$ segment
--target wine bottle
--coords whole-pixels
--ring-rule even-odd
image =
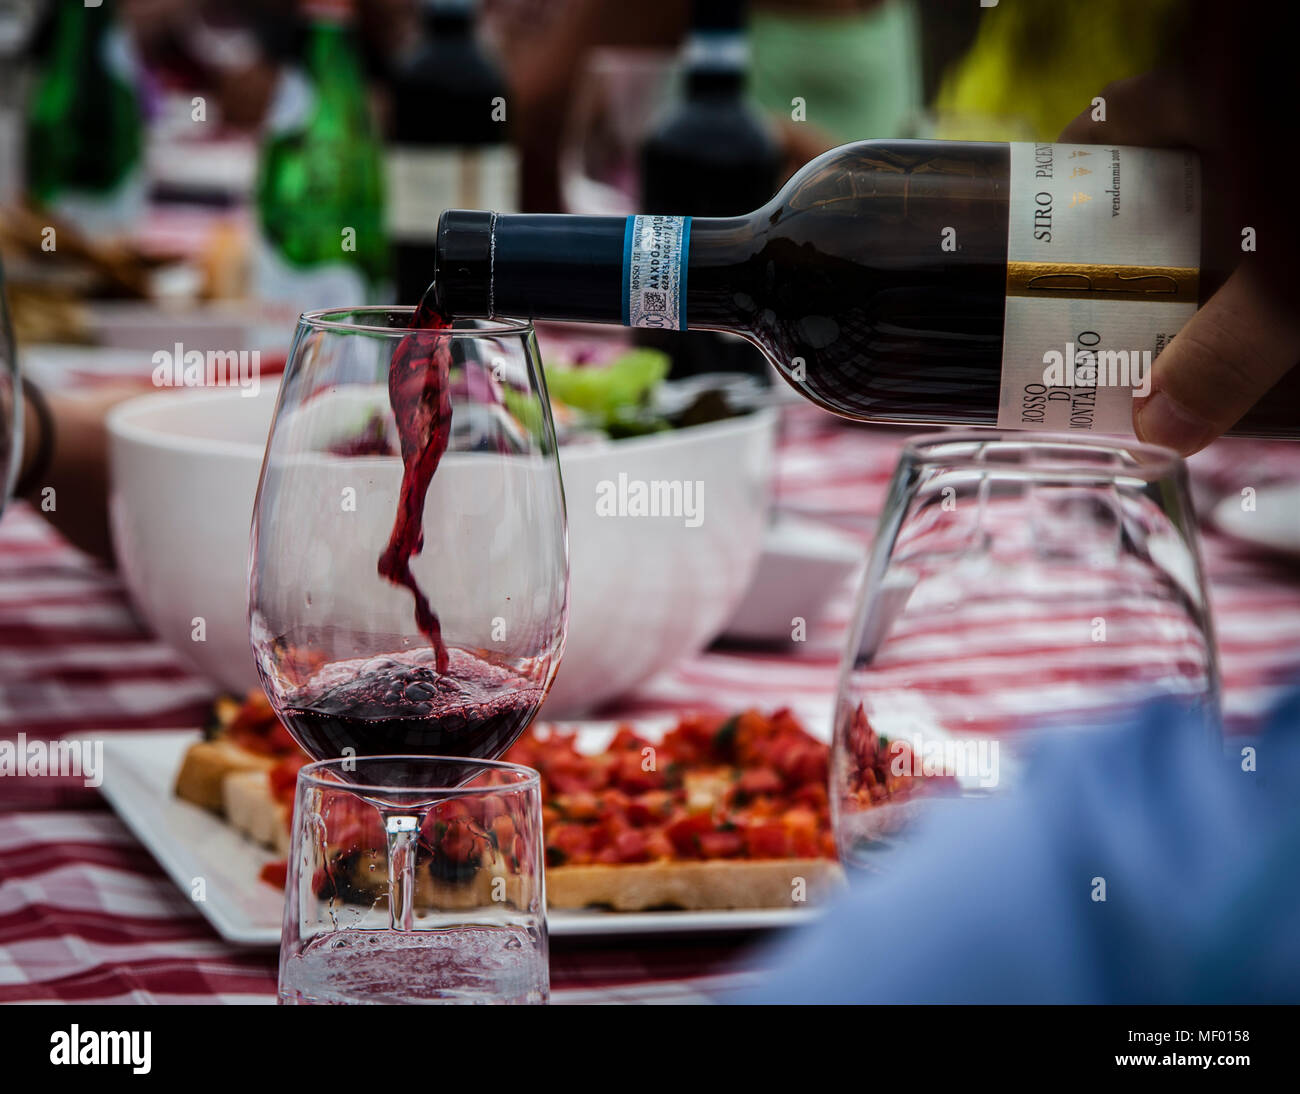
[[[1232,230],[1202,215],[1201,173],[1194,153],[1096,145],[975,143],[887,140],[861,142],[830,151],[801,169],[770,202],[740,217],[504,215],[458,210],[443,214],[439,227],[432,289],[438,309],[455,317],[513,316],[615,323],[664,329],[698,328],[738,332],[760,347],[797,391],[817,404],[852,419],[911,424],[971,424],[1131,435],[1132,398],[1150,378],[1143,370],[1223,279]],[[1299,436],[1300,375],[1294,370],[1278,384],[1288,396],[1262,399],[1233,431],[1258,436]]]
[[[254,278],[269,330],[291,331],[299,311],[354,304],[381,295],[388,276],[388,256],[383,221],[383,174],[381,152],[370,110],[361,64],[352,36],[353,0],[303,0],[302,9],[308,25],[300,64],[285,65],[274,92],[260,155],[256,193],[258,235],[254,252]]]
[[[725,217],[743,214],[769,200],[777,189],[781,152],[767,122],[746,97],[749,50],[745,26],[746,4],[741,0],[693,0],[690,30],[683,55],[683,96],[651,131],[642,148],[642,209],[649,214]],[[670,332],[645,330],[639,340],[671,354],[673,378],[717,371],[747,372],[765,378],[770,374],[763,355],[745,340],[734,335],[708,332]]]
[[[398,302],[417,305],[428,287],[438,216],[444,209],[461,206],[490,207],[504,212],[516,208],[518,199],[518,166],[505,126],[506,84],[495,59],[474,34],[474,0],[423,0],[425,41],[395,69],[391,82],[393,105],[390,139],[386,154],[387,206]]]
[[[115,20],[112,0],[102,5],[59,4],[54,13],[48,53],[32,94],[28,111],[26,153],[27,190],[34,204],[48,209],[87,236],[106,237],[125,233],[142,214],[148,190],[143,161],[143,130],[134,54],[130,42]]]

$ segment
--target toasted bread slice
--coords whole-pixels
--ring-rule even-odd
[[[548,905],[553,908],[608,907],[620,912],[672,907],[689,910],[795,907],[805,902],[812,903],[844,879],[839,865],[828,859],[773,859],[759,860],[667,861],[650,863],[605,865],[571,865],[547,868],[546,875]]]
[[[830,859],[796,859],[683,861],[607,865],[597,864],[550,867],[545,871],[549,907],[575,909],[600,905],[622,912],[674,907],[687,910],[778,908],[816,902],[843,880],[842,869]],[[288,806],[275,800],[265,771],[245,771],[226,775],[224,812],[230,824],[244,834],[284,855],[289,851],[291,812]],[[496,865],[477,872],[469,883],[436,881],[422,871],[416,898],[418,905],[448,909],[489,906],[494,898],[518,905],[518,878],[507,877],[505,891],[493,891],[496,877],[505,873]],[[381,860],[368,858],[356,860],[347,879],[355,895],[372,894],[379,899],[386,881]]]
[[[265,773],[275,766],[276,761],[274,757],[252,752],[222,737],[216,739],[197,742],[187,751],[176,780],[175,792],[178,797],[219,813],[224,811],[223,783],[227,776],[237,773],[253,771]]]
[[[222,786],[224,814],[229,824],[252,839],[273,849],[279,854],[288,856],[290,843],[291,807],[273,797],[267,772],[259,770],[244,770],[225,775]]]

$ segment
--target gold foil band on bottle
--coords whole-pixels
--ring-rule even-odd
[[[1025,297],[1099,297],[1107,299],[1155,302],[1179,302],[1197,304],[1199,292],[1199,269],[1192,267],[1172,267],[1011,261],[1007,266],[1007,295]]]

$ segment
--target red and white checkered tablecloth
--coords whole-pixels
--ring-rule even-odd
[[[96,794],[72,778],[0,778],[0,1002],[270,1002],[275,994],[275,954],[243,950],[224,943]],[[0,736],[54,737],[115,729],[170,729],[198,725],[213,691],[135,621],[118,579],[67,545],[31,509],[15,504],[0,522]],[[1220,648],[1225,712],[1231,730],[1248,731],[1284,688],[1300,678],[1300,567],[1248,550],[1206,528],[1203,543]],[[755,706],[829,709],[852,596],[847,587],[805,642],[780,652],[714,648],[646,685],[610,715],[656,715],[703,707],[726,710]],[[555,1002],[697,1002],[735,981],[730,967],[743,947],[737,940],[706,939],[663,942],[553,943],[552,982]],[[903,434],[850,428],[803,407],[789,410],[778,468],[778,501],[805,510],[839,514],[846,528],[865,530],[879,509]],[[1192,461],[1198,491],[1210,496],[1300,475],[1295,447],[1224,441]],[[948,670],[956,684],[989,705],[1008,700],[998,689],[1020,686],[990,672],[988,660],[952,650]]]

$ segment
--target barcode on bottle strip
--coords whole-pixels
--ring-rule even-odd
[[[625,234],[623,279],[624,321],[628,326],[673,330],[686,327],[684,270],[686,263],[690,218],[656,215],[628,217]]]

